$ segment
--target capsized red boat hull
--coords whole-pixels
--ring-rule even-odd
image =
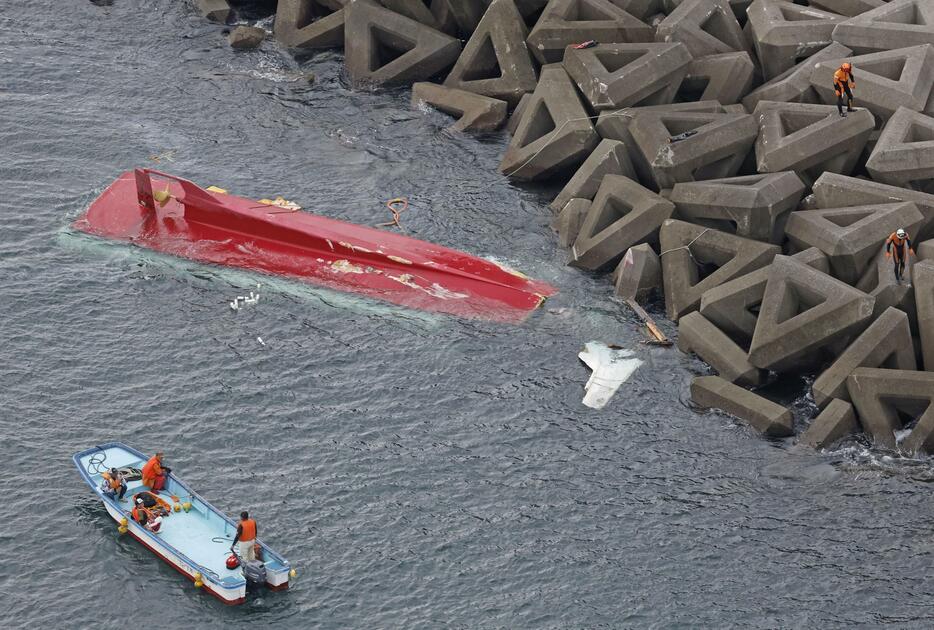
[[[150,169],[138,169],[121,174],[73,224],[76,229],[96,236],[129,242],[149,249],[197,261],[224,265],[291,277],[341,291],[347,291],[417,309],[465,317],[510,322],[520,321],[557,290],[485,259],[401,235],[200,188],[192,182]]]

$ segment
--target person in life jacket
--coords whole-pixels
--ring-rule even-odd
[[[158,533],[161,528],[162,521],[162,517],[154,515],[152,511],[145,507],[142,498],[136,498],[136,504],[131,513],[133,519],[148,530],[154,533]]]
[[[147,486],[154,492],[164,489],[168,474],[171,472],[171,469],[163,465],[163,453],[160,451],[147,461],[141,470],[143,484]]]
[[[895,275],[898,283],[902,282],[901,281],[909,254],[914,254],[910,238],[904,229],[899,228],[887,238],[885,246],[886,257],[893,257]]]
[[[149,491],[142,491],[133,496],[135,500],[142,500],[143,507],[149,510],[153,515],[158,516],[167,515],[171,513],[167,502],[163,501],[155,494]]]
[[[851,89],[856,87],[851,64],[845,61],[833,75],[833,84],[835,93],[837,97],[838,114],[842,117],[846,116],[843,110],[843,96],[846,95],[847,99],[847,112],[854,111],[852,105],[853,97]]]
[[[121,473],[115,468],[109,469],[111,470],[102,472],[101,490],[104,495],[112,499],[116,498],[121,502],[125,502],[124,496],[127,491],[127,486]]]
[[[237,532],[231,547],[232,549],[239,541],[239,554],[242,562],[247,562],[256,559],[255,548],[257,533],[257,526],[255,520],[250,517],[248,511],[244,511],[240,513],[241,520],[238,525]]]

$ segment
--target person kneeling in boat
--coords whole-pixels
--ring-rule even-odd
[[[153,457],[149,459],[142,469],[142,483],[147,486],[154,492],[164,489],[168,474],[171,472],[171,469],[163,465],[163,454],[161,451],[156,453]]]
[[[171,514],[170,504],[152,492],[143,490],[134,496],[135,501],[142,500],[144,508],[150,511],[154,516],[163,516]]]
[[[242,563],[257,559],[255,551],[257,532],[257,528],[255,520],[250,517],[248,511],[244,511],[240,513],[241,520],[237,528],[237,533],[230,548],[233,549],[239,541],[239,555]]]
[[[152,511],[145,507],[144,502],[142,498],[137,498],[135,506],[132,511],[132,516],[135,521],[153,533],[158,533],[161,528],[162,520],[162,516],[156,516]]]
[[[106,496],[111,499],[117,499],[121,502],[125,502],[124,496],[127,491],[127,485],[121,473],[115,468],[111,468],[110,471],[106,471],[102,473],[101,491]]]

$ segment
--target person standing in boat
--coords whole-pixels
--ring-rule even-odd
[[[163,452],[159,451],[146,462],[141,471],[143,484],[147,486],[154,492],[164,489],[168,474],[171,472],[171,469],[163,465]]]
[[[239,541],[239,554],[242,562],[247,562],[256,559],[255,548],[257,533],[257,526],[255,520],[250,517],[248,511],[244,511],[240,513],[241,520],[237,528],[237,532],[232,545],[232,549]]]
[[[109,472],[105,471],[102,475],[101,490],[104,495],[112,499],[116,498],[121,502],[125,501],[124,497],[127,490],[127,485],[121,473],[115,468],[111,468]]]

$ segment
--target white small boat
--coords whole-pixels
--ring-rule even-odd
[[[134,495],[150,489],[142,484],[140,471],[148,459],[143,453],[121,443],[112,442],[74,454],[73,460],[82,476],[100,498],[109,514],[118,524],[120,533],[127,532],[154,553],[194,582],[195,586],[207,591],[227,604],[243,604],[247,595],[247,581],[240,568],[228,569],[226,562],[238,525],[193,491],[172,473],[168,475],[165,489],[159,491],[159,497],[169,511],[156,534],[134,521],[131,515]],[[289,562],[257,539],[266,572],[266,587],[276,590],[288,589],[291,572]],[[104,495],[101,489],[102,474],[112,468],[120,470],[128,484],[124,503]]]

